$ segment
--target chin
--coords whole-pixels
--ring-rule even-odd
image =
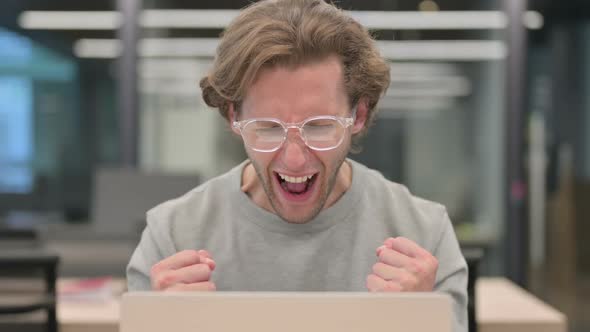
[[[309,222],[314,219],[317,215],[317,213],[312,215],[288,215],[281,213],[277,212],[277,213],[282,219],[288,223],[293,224],[305,224]]]
[[[272,186],[271,204],[277,215],[286,222],[293,224],[305,224],[311,221],[321,212],[326,201],[327,196],[325,192],[325,186],[322,179],[319,180],[313,194],[308,197],[307,202],[295,202],[285,199],[284,193],[275,191],[277,190],[282,190],[276,186]]]
[[[289,223],[296,224],[303,224],[307,223],[311,221],[321,212],[324,205],[326,201],[325,196],[320,194],[312,201],[310,205],[306,206],[297,205],[287,206],[287,207],[283,205],[284,203],[278,200],[275,194],[271,202],[276,214],[285,221]]]

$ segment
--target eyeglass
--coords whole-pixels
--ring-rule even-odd
[[[301,137],[306,145],[313,150],[322,151],[330,150],[339,146],[344,140],[346,129],[354,123],[355,116],[354,112],[352,117],[326,116],[315,116],[298,123],[286,123],[274,118],[259,118],[242,120],[233,122],[233,127],[239,130],[243,138],[246,145],[255,151],[262,152],[273,152],[279,149],[283,144],[287,137],[288,130],[291,128],[298,129]]]

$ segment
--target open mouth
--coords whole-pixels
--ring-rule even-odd
[[[310,191],[314,184],[317,178],[318,173],[308,176],[298,177],[294,177],[286,176],[282,174],[275,172],[275,175],[281,188],[287,193],[291,195],[298,196],[302,196],[306,194]]]

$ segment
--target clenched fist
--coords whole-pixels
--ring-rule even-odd
[[[402,237],[388,238],[377,250],[378,262],[373,265],[372,272],[366,279],[366,286],[369,291],[376,292],[380,291],[401,292],[410,292],[433,291],[438,267],[438,260],[427,251],[412,241]]]
[[[210,281],[212,271],[215,269],[215,263],[211,258],[209,253],[204,250],[184,250],[164,259],[152,266],[150,274],[152,290],[165,291],[163,290],[176,291],[214,291],[216,288],[213,282]]]

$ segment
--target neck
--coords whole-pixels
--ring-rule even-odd
[[[342,164],[334,181],[334,185],[329,195],[325,205],[324,204],[324,209],[328,208],[335,204],[340,198],[350,187],[352,183],[352,170],[350,165],[345,159]]]
[[[242,174],[241,187],[241,191],[247,194],[254,203],[260,207],[270,212],[274,212],[262,185],[251,162],[249,162],[244,168]]]

